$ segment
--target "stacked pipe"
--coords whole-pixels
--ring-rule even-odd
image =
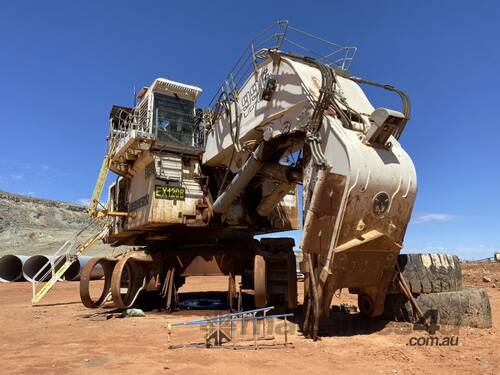
[[[0,282],[29,281],[48,281],[52,274],[51,270],[55,271],[61,267],[65,261],[65,256],[55,257],[43,255],[37,255],[29,256],[12,254],[8,254],[0,257]],[[67,281],[76,281],[80,280],[80,273],[83,268],[92,257],[87,256],[80,256],[69,268],[65,273],[63,278]],[[99,266],[94,268],[91,275],[91,279],[96,280],[104,276],[103,267]]]
[[[29,258],[29,256],[8,254],[1,257],[0,260],[0,282],[7,282],[20,281],[24,280],[23,267],[25,263]]]

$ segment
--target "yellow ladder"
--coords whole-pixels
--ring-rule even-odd
[[[74,239],[77,247],[75,253],[70,253],[70,250],[67,251],[65,263],[53,273],[51,278],[43,286],[39,291],[36,291],[36,275],[32,283],[33,289],[32,305],[38,303],[61,278],[68,269],[77,259],[81,255],[89,251],[96,242],[103,238],[107,234],[109,229],[107,223],[100,231],[84,243],[80,244]],[[41,280],[45,279],[47,275],[43,275]],[[64,248],[67,243],[65,243],[61,249]],[[52,272],[53,270],[47,271]]]
[[[101,165],[97,180],[93,191],[88,210],[90,216],[95,217],[99,214],[97,208],[99,204],[102,193],[107,177],[110,168],[111,162],[111,158],[114,152],[116,144],[114,137],[110,143],[109,149],[105,156]]]

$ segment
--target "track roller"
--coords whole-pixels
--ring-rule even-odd
[[[111,281],[114,267],[116,263],[116,259],[100,258],[91,258],[81,271],[80,282],[80,295],[83,305],[88,308],[96,308],[102,306],[107,300],[111,292]],[[90,281],[93,269],[99,265],[102,267],[104,272],[104,285],[100,296],[95,302],[90,295]]]
[[[124,309],[131,307],[135,302],[140,293],[147,286],[148,263],[152,263],[151,259],[146,260],[129,256],[125,256],[118,261],[113,271],[111,282],[111,293],[114,304],[117,308]]]

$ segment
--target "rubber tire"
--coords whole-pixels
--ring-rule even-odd
[[[446,254],[400,254],[398,258],[399,267],[404,277],[410,286],[412,294],[449,292],[462,290],[462,277],[460,261],[457,256]],[[393,285],[390,289],[397,292],[399,288]]]
[[[438,310],[438,315],[437,324],[451,325],[456,326],[478,328],[490,328],[492,324],[491,307],[487,293],[483,289],[477,288],[467,288],[459,291],[425,294],[419,295],[416,299],[419,306],[422,310],[424,314],[430,314],[430,310]],[[388,320],[402,321],[416,323],[418,319],[414,314],[409,301],[403,295],[387,295],[385,303],[385,308],[383,317]]]

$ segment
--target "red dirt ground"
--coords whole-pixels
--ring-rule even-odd
[[[115,318],[103,321],[88,320],[88,316],[94,312],[83,307],[79,300],[79,283],[60,283],[43,301],[41,306],[31,307],[31,286],[27,283],[0,284],[0,361],[2,374],[184,374],[288,374],[427,374],[432,373],[455,374],[500,374],[500,263],[492,264],[464,264],[464,284],[484,287],[489,295],[493,313],[493,328],[484,330],[463,328],[450,332],[459,338],[458,346],[408,346],[410,336],[427,336],[425,332],[411,331],[408,324],[397,323],[364,325],[364,328],[343,328],[340,335],[327,330],[327,336],[316,342],[303,338],[299,332],[290,338],[292,345],[287,347],[276,345],[254,350],[248,341],[243,343],[247,347],[239,350],[195,348],[170,349],[167,339],[167,331],[163,326],[168,322],[191,320],[198,316],[215,315],[215,311],[184,311],[168,314],[157,312],[147,312],[145,317],[119,319]],[[226,286],[225,278],[191,278],[181,291],[224,290]],[[173,329],[171,344],[185,344],[195,341],[202,341],[203,333],[199,327]],[[355,303],[353,297],[344,295],[332,303],[348,302]],[[441,337],[451,333],[439,330],[437,335]],[[483,282],[483,275],[491,278],[492,282]],[[282,342],[283,337],[278,335],[275,342]],[[496,279],[497,288],[491,288]]]

